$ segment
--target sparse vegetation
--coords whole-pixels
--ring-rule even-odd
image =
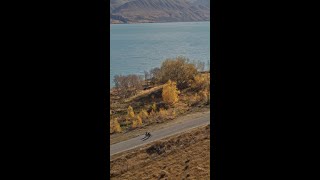
[[[137,148],[111,156],[110,165],[110,179],[161,179],[161,177],[168,179],[210,179],[210,125],[197,128],[188,132],[166,138],[141,147]]]
[[[168,113],[167,111],[162,108],[160,109],[158,115],[159,113],[159,117],[163,119],[167,117]]]
[[[133,120],[132,125],[133,130],[135,128],[136,128],[138,123],[137,120]]]
[[[155,112],[156,112],[157,108],[156,103],[153,103],[152,106],[152,111]]]
[[[205,62],[197,61],[198,62],[195,61],[192,63],[196,65],[196,69],[199,71],[204,71],[205,67]]]
[[[140,76],[131,74],[131,75],[124,76],[120,75],[115,75],[114,78],[115,88],[119,93],[122,97],[128,97],[134,95],[140,90],[142,89],[143,78]]]
[[[140,126],[142,126],[142,119],[138,114],[136,120],[137,121],[137,125]]]
[[[135,114],[132,107],[130,105],[127,110],[127,114],[129,119],[133,119],[135,116]]]
[[[111,101],[110,104],[110,121],[115,127],[114,119],[116,118],[121,130],[117,130],[113,127],[110,126],[111,133],[127,131],[144,126],[148,126],[153,124],[167,121],[199,109],[209,107],[210,97],[210,71],[203,72],[204,65],[201,61],[191,63],[188,58],[180,57],[172,59],[168,59],[163,62],[160,68],[157,67],[145,72],[144,76],[132,75],[122,76],[120,75],[114,76],[115,86],[110,92]]]
[[[193,91],[208,90],[210,87],[210,77],[208,75],[204,74],[199,74],[195,76],[192,82],[191,87]]]
[[[148,112],[144,109],[142,109],[139,114],[140,117],[145,120],[145,118],[146,120],[149,116]]]
[[[115,133],[113,132],[117,133],[122,132],[122,130],[119,123],[118,122],[117,118],[113,119],[113,120],[110,124],[110,129],[111,133]]]

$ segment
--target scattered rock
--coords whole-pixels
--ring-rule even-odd
[[[196,168],[199,170],[204,171],[206,170],[202,168],[197,166]]]

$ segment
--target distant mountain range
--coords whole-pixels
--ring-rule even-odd
[[[110,23],[141,23],[164,22],[177,22],[200,21],[210,21],[210,0],[110,0]]]

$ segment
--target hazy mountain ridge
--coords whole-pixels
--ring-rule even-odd
[[[155,22],[175,22],[198,21],[210,21],[210,0],[110,0],[110,23],[132,23]]]

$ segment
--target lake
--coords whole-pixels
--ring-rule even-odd
[[[120,74],[123,75],[133,74],[144,75],[144,70],[150,71],[149,70],[156,67],[160,67],[163,61],[168,58],[174,58],[178,56],[183,56],[196,61],[200,60],[208,65],[210,58],[210,22],[177,22],[173,23],[156,23],[134,24],[110,24],[110,87],[114,85],[113,79],[114,75]]]

